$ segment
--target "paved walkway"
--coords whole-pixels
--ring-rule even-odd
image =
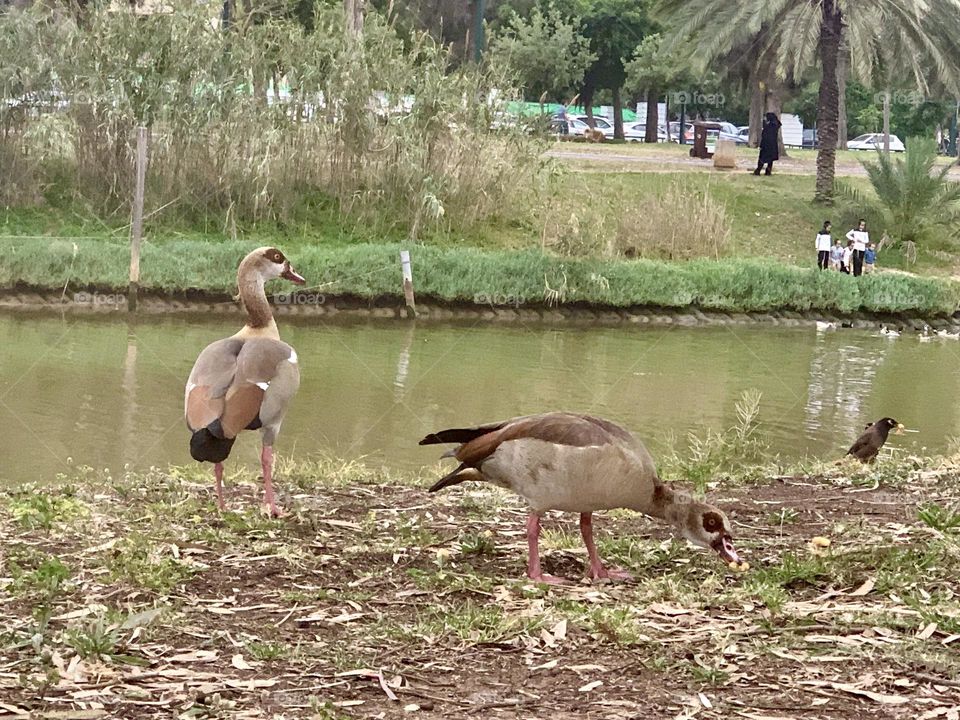
[[[585,147],[571,148],[554,148],[546,152],[545,156],[568,161],[576,161],[596,165],[597,170],[619,170],[627,172],[713,171],[712,160],[697,159],[664,152],[640,153],[625,152],[619,153],[600,149],[592,150]],[[777,162],[775,166],[775,173],[799,175],[815,175],[815,162],[810,159],[787,158]],[[836,176],[865,177],[866,173],[862,166],[845,159],[836,162]],[[737,158],[737,171],[753,171],[757,151],[753,149],[746,151],[740,149]],[[960,167],[955,165],[950,172],[951,177],[960,180]],[[871,159],[870,153],[863,152],[864,160]],[[623,166],[613,168],[609,166]]]

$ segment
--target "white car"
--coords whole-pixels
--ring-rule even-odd
[[[569,135],[576,136],[583,136],[585,131],[589,126],[586,116],[578,116],[570,118],[569,123]],[[614,135],[614,128],[612,124],[602,117],[598,116],[594,116],[594,128],[602,133],[605,139],[613,139]]]
[[[884,135],[881,133],[869,133],[857,137],[847,142],[847,148],[851,150],[883,150],[884,140]],[[889,137],[889,150],[895,152],[905,152],[905,147],[901,140],[895,135],[891,134]]]
[[[727,122],[720,122],[721,127],[720,134],[720,138],[734,141],[737,145],[746,144],[748,141],[748,137],[743,137],[741,136],[739,127]]]
[[[624,123],[624,140],[632,142],[644,142],[646,135],[646,126],[644,122]],[[657,142],[667,142],[666,129],[662,126],[658,126],[657,133]]]

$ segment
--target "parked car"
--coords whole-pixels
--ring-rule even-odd
[[[722,139],[728,139],[733,141],[739,145],[747,144],[749,138],[742,137],[739,128],[731,123],[727,122],[721,122],[721,128],[719,136]]]
[[[680,123],[677,121],[670,121],[670,132],[669,136],[671,142],[679,143]],[[689,124],[685,125],[684,137],[687,144],[692,143],[694,130],[692,125]]]
[[[742,142],[742,144],[749,144],[749,132],[750,130],[749,126],[738,126],[738,135]]]
[[[589,125],[587,121],[587,116],[577,116],[569,119],[569,134],[575,136],[582,136]],[[612,124],[602,117],[598,116],[594,116],[594,128],[602,133],[605,139],[612,139],[614,136],[614,128]]]
[[[721,127],[720,131],[712,130],[708,131],[708,141],[711,147],[710,152],[713,152],[712,147],[718,137],[722,139],[727,139],[732,141],[739,145],[747,144],[747,138],[741,137],[738,127],[731,123],[720,121],[707,121],[710,122],[717,122]],[[692,144],[694,139],[694,125],[690,124],[686,126],[684,135],[686,144]],[[675,142],[679,142],[675,134],[672,138]]]
[[[624,123],[624,139],[633,142],[644,142],[646,135],[646,127],[645,123],[633,123]],[[658,126],[657,133],[657,142],[667,142],[666,130],[664,126]]]
[[[803,129],[803,136],[802,147],[806,149],[814,149],[819,147],[815,128]]]
[[[847,146],[849,150],[883,150],[884,140],[884,135],[881,133],[869,133],[857,137],[852,140],[848,141]],[[905,147],[901,140],[895,135],[891,134],[889,137],[889,149],[894,152],[905,152]]]

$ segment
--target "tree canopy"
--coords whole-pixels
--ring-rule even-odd
[[[553,99],[562,99],[565,95],[578,90],[587,70],[598,58],[589,48],[589,40],[581,33],[579,20],[565,18],[555,6],[551,5],[544,9],[534,8],[527,19],[514,12],[506,20],[500,32],[491,44],[491,59],[495,62],[503,62],[513,71],[527,95],[538,98],[545,94]]]

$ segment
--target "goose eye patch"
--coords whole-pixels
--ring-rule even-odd
[[[714,513],[706,513],[703,517],[703,527],[708,532],[716,532],[722,528],[722,520]]]

